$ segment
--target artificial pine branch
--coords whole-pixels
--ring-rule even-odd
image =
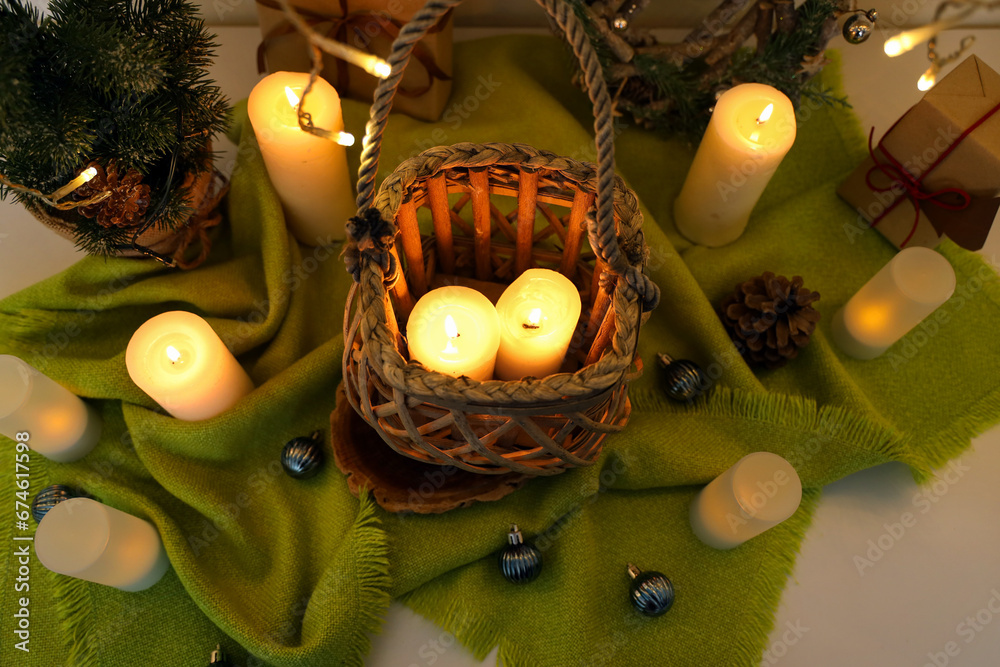
[[[156,226],[170,230],[184,224],[190,215],[185,177],[210,170],[213,156],[206,146],[209,137],[224,130],[230,107],[218,87],[206,77],[215,46],[191,0],[53,0],[44,18],[23,0],[0,0],[0,114],[0,171],[11,182],[48,193],[70,181],[91,161],[106,166],[114,163],[124,173],[134,169],[150,189],[150,211],[157,210]],[[75,211],[69,213],[76,229],[78,245],[92,253],[113,253],[131,240],[132,228],[106,228]],[[20,201],[32,199],[31,195],[0,184],[0,199],[12,194]],[[169,178],[171,164],[175,159],[174,176]]]

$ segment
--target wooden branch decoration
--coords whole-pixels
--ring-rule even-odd
[[[783,33],[790,33],[795,31],[797,21],[794,0],[774,0],[774,10],[777,28],[777,31]]]
[[[604,79],[613,86],[615,115],[629,114],[642,127],[661,127],[699,137],[718,92],[738,83],[757,81],[778,87],[797,103],[808,80],[822,69],[826,45],[839,31],[837,17],[854,7],[856,0],[805,0],[797,9],[793,0],[723,0],[679,44],[660,44],[649,32],[635,27],[632,19],[650,0],[569,0],[587,20],[591,39],[602,43]],[[738,58],[737,54],[753,36],[756,50]],[[774,40],[775,36],[794,34],[794,39]],[[839,101],[820,94],[820,99],[830,103]]]
[[[692,49],[689,56],[693,58],[701,55],[708,46],[702,46],[709,42],[744,9],[749,0],[725,0],[717,8],[706,17],[698,28],[685,37],[682,43]]]
[[[754,34],[757,40],[756,51],[759,55],[763,52],[771,36],[774,17],[774,4],[769,1],[763,0],[758,3],[756,23],[754,29]]]

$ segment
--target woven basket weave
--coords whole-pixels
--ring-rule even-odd
[[[606,434],[622,430],[628,416],[627,384],[636,373],[635,354],[642,313],[655,307],[660,291],[642,271],[647,253],[641,230],[642,220],[635,195],[614,172],[612,107],[596,56],[571,6],[561,0],[536,0],[564,31],[583,67],[595,113],[598,165],[580,162],[521,144],[462,144],[432,148],[404,162],[373,192],[382,138],[393,97],[414,45],[439,17],[462,0],[430,0],[402,30],[389,57],[392,73],[377,89],[368,125],[358,184],[359,215],[348,223],[347,264],[356,281],[349,295],[345,319],[344,383],[350,404],[397,453],[425,462],[454,466],[474,473],[548,475],[595,462]],[[579,289],[584,306],[583,336],[572,347],[563,372],[545,378],[516,381],[479,381],[440,374],[406,358],[405,320],[418,297],[439,284],[469,283],[493,298],[524,270],[535,266],[552,267],[572,279]],[[434,231],[421,235],[417,211],[428,208]],[[505,215],[502,199],[514,197],[516,202]],[[547,223],[541,230],[535,225],[538,212]],[[582,252],[584,231],[591,247]],[[461,215],[471,209],[471,222]]]

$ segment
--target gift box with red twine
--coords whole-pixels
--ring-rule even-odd
[[[850,235],[861,234],[868,227],[874,228],[899,249],[913,246],[936,247],[944,235],[968,250],[978,250],[985,244],[1000,202],[1000,76],[976,56],[971,56],[945,77],[891,127],[877,144],[873,143],[874,127],[869,137],[869,156],[840,186],[837,194],[858,210],[858,225],[848,225]]]

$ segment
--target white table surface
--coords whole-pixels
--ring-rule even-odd
[[[778,611],[769,649],[761,664],[794,667],[836,666],[991,667],[1000,664],[1000,530],[996,529],[1000,506],[1000,427],[974,440],[973,446],[935,486],[920,489],[902,465],[889,464],[855,474],[827,487]],[[883,131],[921,96],[914,83],[926,66],[923,48],[892,60],[882,55],[879,35],[858,47],[843,46],[845,88],[864,125]],[[11,203],[0,203],[0,298],[65,269],[81,257],[70,242],[60,238]],[[481,664],[444,631],[394,602],[367,663],[373,667],[464,667],[496,664],[495,651]],[[216,28],[221,45],[213,75],[233,100],[246,97],[257,79],[254,56],[259,34],[256,28]],[[1000,70],[1000,31],[979,29],[973,52]],[[981,252],[1000,268],[1000,223]],[[940,41],[942,53],[954,48],[963,31],[947,33]],[[466,29],[457,31],[456,39],[478,37],[492,31]],[[893,528],[908,512],[916,520],[903,529]],[[860,573],[857,558],[879,557]],[[661,567],[669,576],[669,562]]]

